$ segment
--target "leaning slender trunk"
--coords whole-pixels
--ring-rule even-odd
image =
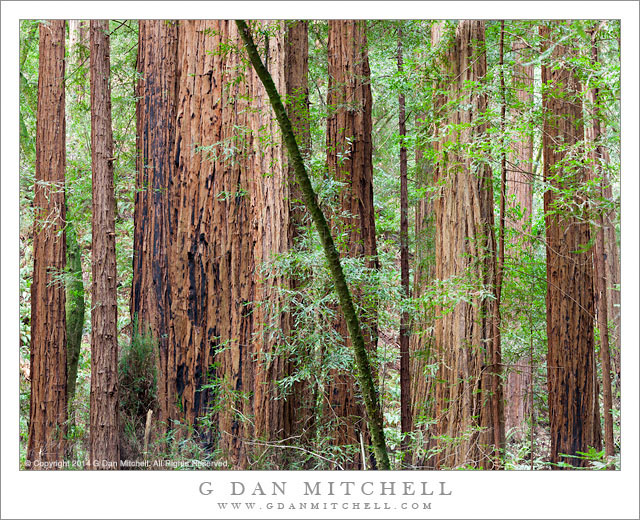
[[[274,110],[286,144],[290,159],[294,166],[298,183],[302,191],[304,201],[318,231],[325,255],[334,281],[353,347],[358,370],[358,378],[364,398],[374,450],[379,469],[390,469],[383,428],[382,415],[365,344],[365,340],[351,295],[329,227],[319,204],[308,175],[291,124],[272,78],[262,62],[254,43],[249,29],[244,21],[238,20],[237,24],[251,62],[266,90]]]

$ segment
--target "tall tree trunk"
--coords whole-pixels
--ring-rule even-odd
[[[551,463],[566,462],[578,466],[586,466],[586,460],[570,458],[578,452],[587,452],[590,447],[600,448],[600,426],[596,419],[598,411],[598,400],[595,385],[595,366],[593,324],[593,285],[592,252],[587,250],[590,239],[589,223],[574,213],[583,200],[579,190],[588,177],[583,165],[576,166],[573,157],[579,154],[583,131],[579,81],[570,68],[561,63],[571,57],[569,47],[558,42],[556,33],[560,27],[557,22],[539,29],[547,46],[554,46],[551,55],[552,63],[542,67],[544,124],[543,131],[544,179],[551,187],[544,196],[547,249],[547,330],[548,343],[547,364],[549,396],[548,400],[551,435]]]
[[[437,160],[434,183],[441,187],[434,203],[436,226],[436,279],[445,286],[445,292],[456,299],[452,302],[440,300],[436,310],[435,343],[435,357],[438,364],[435,393],[435,414],[439,453],[434,457],[437,468],[467,466],[493,468],[503,438],[502,399],[499,372],[499,349],[494,339],[493,320],[495,310],[493,298],[486,296],[493,293],[496,270],[492,178],[488,163],[475,161],[466,149],[485,134],[487,124],[482,119],[487,107],[487,96],[481,87],[486,68],[483,21],[460,21],[450,45],[441,54],[445,102],[456,104],[452,112],[440,114],[446,127],[435,146]],[[433,27],[435,41],[441,41],[437,34],[442,30],[442,25]]]
[[[175,379],[175,351],[178,346],[168,342],[170,322],[169,258],[168,254],[171,231],[175,226],[171,211],[173,200],[171,191],[175,167],[175,156],[172,152],[175,141],[178,81],[179,77],[177,58],[178,44],[178,27],[176,21],[156,20],[139,20],[138,70],[139,76],[136,111],[137,121],[137,174],[135,200],[133,278],[131,308],[132,322],[138,324],[134,334],[151,335],[156,346],[156,362],[158,378],[158,419],[165,431],[177,418]]]
[[[328,36],[328,70],[329,80],[327,105],[329,109],[327,121],[327,158],[329,175],[345,185],[340,190],[338,206],[344,216],[334,219],[333,224],[338,233],[346,235],[339,249],[343,255],[364,259],[364,265],[371,270],[378,267],[375,233],[375,220],[373,202],[373,177],[371,132],[372,126],[371,112],[372,104],[365,21],[330,20]],[[343,370],[333,370],[326,391],[330,409],[326,417],[333,420],[330,428],[331,442],[337,446],[353,446],[353,454],[345,468],[354,469],[361,468],[367,462],[362,460],[360,444],[369,445],[369,433],[366,427],[365,412],[357,393],[354,376]],[[377,339],[376,316],[376,303],[371,294],[367,295],[360,289],[354,288],[354,297],[364,309],[366,347],[370,356],[376,352]],[[334,325],[349,347],[346,320],[340,316]]]
[[[593,251],[594,265],[594,287],[597,316],[597,324],[600,334],[600,352],[601,360],[605,435],[604,439],[606,454],[609,458],[615,454],[615,448],[613,430],[611,368],[609,337],[609,329],[607,273],[605,263],[606,250],[605,245],[605,231],[607,227],[606,220],[601,210],[598,210],[596,237]],[[601,141],[601,130],[599,108],[599,93],[597,87],[591,87],[587,93],[589,124],[586,129],[587,144],[589,148],[590,167],[589,171],[591,180],[600,183],[600,195],[603,199],[607,179],[603,174],[604,146]],[[590,31],[591,37],[591,60],[594,65],[598,65],[597,28]]]
[[[522,246],[531,251],[531,241],[529,237],[531,229],[531,218],[533,203],[533,132],[523,129],[517,133],[513,142],[507,170],[507,197],[510,208],[519,208],[523,217],[509,223],[524,236]],[[525,354],[515,359],[515,367],[508,371],[506,380],[505,397],[505,429],[512,432],[515,440],[522,440],[527,420],[530,416],[530,392],[532,388],[532,359]],[[533,106],[533,65],[525,65],[526,59],[522,54],[527,47],[526,43],[519,40],[513,42],[512,49],[515,55],[515,63],[513,69],[513,85],[518,106],[512,113],[523,125],[523,118]]]
[[[36,166],[34,190],[34,264],[31,291],[31,385],[29,431],[27,454],[28,468],[40,469],[39,463],[61,463],[64,456],[64,438],[66,431],[67,403],[65,288],[61,278],[66,264],[65,221],[65,92],[64,88],[65,20],[51,20],[40,24],[38,99],[36,141]]]
[[[284,52],[286,84],[287,113],[291,121],[300,150],[304,157],[308,157],[311,151],[308,73],[308,21],[302,20],[286,21]],[[305,439],[311,439],[315,430],[315,395],[314,386],[303,380],[295,384],[293,398],[288,400],[289,409],[286,414],[289,423],[287,428],[291,435],[303,435]],[[297,182],[294,165],[289,161],[288,170],[290,206],[289,233],[291,246],[295,247],[300,228],[303,224],[305,211],[302,192]],[[293,276],[289,283],[294,291],[302,281]],[[288,373],[294,372],[297,368],[291,360],[288,367]]]
[[[410,298],[408,230],[408,197],[407,174],[407,149],[404,143],[404,137],[406,133],[406,120],[405,97],[402,91],[398,98],[399,108],[399,134],[401,140],[400,153],[400,254],[402,295],[406,298]],[[411,431],[412,424],[410,376],[410,354],[409,350],[410,332],[409,313],[405,309],[401,315],[399,335],[400,339],[400,375],[401,407],[401,432],[404,436]],[[398,25],[398,40],[397,61],[399,74],[403,73],[402,25]],[[403,436],[403,445],[406,449],[407,443]]]
[[[172,346],[166,367],[175,385],[173,396],[187,423],[198,425],[198,418],[206,415],[217,424],[220,448],[237,468],[249,467],[252,440],[278,440],[286,437],[286,408],[284,400],[278,398],[276,382],[286,374],[286,360],[276,352],[280,334],[287,335],[290,329],[289,317],[280,308],[279,288],[287,285],[283,278],[261,275],[263,265],[289,249],[289,187],[281,142],[264,139],[276,134],[276,123],[260,81],[250,69],[245,69],[240,54],[227,48],[240,41],[235,23],[227,21],[180,21],[178,28],[178,67],[181,80],[177,92],[176,133],[173,154],[175,166],[170,196],[172,225],[169,243],[169,297],[171,309],[168,344]],[[283,25],[276,27],[275,36],[261,42],[278,85],[284,85]],[[206,427],[198,428],[203,441],[214,442],[211,432]]]
[[[90,26],[91,137],[92,165],[92,306],[90,420],[89,469],[117,469],[119,461],[119,426],[117,317],[115,227],[115,206],[113,164],[113,142],[111,120],[110,68],[108,24],[107,20],[91,20]]]

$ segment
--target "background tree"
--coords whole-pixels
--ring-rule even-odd
[[[78,239],[78,234],[71,219],[67,218],[67,231],[66,235],[67,245],[67,269],[69,273],[69,278],[66,283],[67,356],[67,399],[69,410],[70,427],[75,421],[75,411],[73,407],[73,402],[75,397],[78,368],[85,318],[85,289],[83,280],[82,259],[82,252]],[[81,64],[82,49],[86,46],[86,27],[85,22],[78,20],[69,20],[68,61],[70,74],[76,74]],[[76,81],[72,89],[67,84],[67,95],[71,101],[67,106],[81,101],[83,94],[84,86],[81,81]],[[67,138],[66,146],[69,150],[69,155],[73,158],[75,145],[74,138],[70,134]],[[71,111],[68,111],[66,128],[72,128],[73,124]],[[77,167],[74,178],[82,175],[81,169]],[[69,187],[67,199],[71,198],[74,190]],[[67,174],[67,184],[71,185],[71,180]],[[68,163],[67,168],[71,169],[75,166]],[[66,206],[70,206],[70,201],[66,200]]]
[[[61,463],[64,456],[64,439],[66,431],[67,405],[66,396],[67,388],[65,296],[64,271],[66,263],[65,224],[65,92],[64,88],[65,20],[51,20],[39,24],[39,68],[37,114],[33,245],[34,257],[33,280],[31,287],[31,348],[30,366],[31,390],[27,460],[33,469],[41,462]]]
[[[511,48],[514,55],[512,86],[515,92],[515,105],[511,112],[512,121],[517,127],[511,143],[511,150],[507,165],[507,197],[508,211],[505,215],[509,224],[516,232],[511,240],[517,240],[531,252],[531,222],[533,207],[533,155],[534,149],[533,136],[528,115],[533,107],[533,91],[534,69],[527,51],[529,45],[524,41],[517,39],[512,42]],[[525,422],[531,415],[530,396],[533,370],[529,367],[534,361],[531,355],[520,355],[515,358],[515,367],[507,371],[505,390],[505,428],[517,438],[522,439]]]
[[[92,156],[92,219],[92,253],[91,370],[90,434],[89,469],[117,469],[119,462],[119,414],[118,383],[117,302],[116,290],[117,276],[116,266],[115,207],[113,165],[114,158],[111,110],[109,39],[109,21],[91,20],[90,25],[91,142]]]

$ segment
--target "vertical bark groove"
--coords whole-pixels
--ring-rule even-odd
[[[328,71],[329,79],[327,104],[329,111],[327,122],[327,159],[329,175],[337,181],[344,183],[340,190],[338,205],[343,216],[334,219],[332,224],[338,233],[347,235],[339,249],[343,255],[365,259],[364,265],[371,270],[378,267],[375,233],[375,218],[373,204],[373,176],[371,132],[372,128],[371,110],[372,103],[366,32],[366,22],[330,20],[328,38]],[[336,445],[348,445],[359,448],[361,432],[365,443],[369,445],[369,434],[366,427],[365,410],[356,394],[356,380],[352,375],[337,370],[332,372],[326,393],[330,407],[327,418],[337,419],[337,423],[332,425],[332,443]],[[375,302],[365,300],[372,297],[363,294],[361,290],[354,290],[353,297],[365,307],[366,316],[364,316],[366,347],[370,355],[375,355],[377,342],[376,315]],[[363,466],[361,450],[357,448],[346,468],[355,469]],[[345,318],[339,317],[335,325],[336,329],[350,346]]]
[[[117,281],[115,239],[115,203],[113,169],[113,140],[111,118],[109,27],[107,20],[91,20],[90,26],[91,137],[92,163],[92,306],[90,418],[89,469],[117,469],[119,461],[118,345],[117,340],[117,306],[116,285]]]
[[[31,291],[31,389],[27,461],[32,469],[40,469],[39,462],[51,463],[62,462],[64,455],[64,437],[66,432],[67,394],[65,287],[61,277],[66,264],[65,221],[65,169],[66,165],[65,142],[66,137],[64,76],[65,72],[65,20],[51,20],[40,24],[38,95],[36,141],[36,163],[34,193],[34,264]]]
[[[544,195],[547,248],[547,330],[548,344],[547,363],[551,441],[551,463],[566,462],[578,466],[585,466],[586,460],[570,458],[578,452],[587,452],[589,447],[600,448],[600,425],[598,419],[598,398],[596,389],[593,323],[593,286],[592,251],[585,249],[590,240],[589,224],[573,213],[576,209],[571,203],[581,204],[580,186],[587,179],[584,165],[577,165],[569,159],[581,152],[577,147],[583,136],[582,105],[579,97],[580,83],[568,65],[556,66],[545,65],[542,69],[544,124],[543,131],[544,179],[552,186]],[[555,41],[556,23],[550,23],[548,27],[541,27],[540,32],[547,46],[555,45],[550,58],[555,62],[570,57],[570,48]],[[563,195],[571,198],[563,201]]]
[[[503,437],[502,429],[501,390],[498,373],[500,360],[493,329],[494,301],[485,294],[493,294],[496,270],[492,178],[488,163],[473,161],[471,155],[458,147],[484,135],[486,124],[482,118],[487,106],[487,94],[482,88],[482,80],[487,71],[484,44],[484,21],[460,21],[451,45],[443,51],[442,61],[446,102],[454,102],[460,108],[442,116],[449,127],[441,130],[440,140],[434,144],[438,158],[434,182],[440,189],[434,203],[436,226],[436,280],[443,284],[447,295],[458,291],[467,298],[450,303],[442,301],[436,308],[435,343],[435,360],[438,364],[436,377],[434,418],[437,422],[433,430],[440,452],[433,458],[436,468],[474,467],[493,468],[498,447],[495,440]],[[434,26],[433,40],[439,42],[442,26]]]

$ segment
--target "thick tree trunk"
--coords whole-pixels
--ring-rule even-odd
[[[329,80],[327,105],[329,109],[327,121],[327,158],[329,174],[332,178],[344,184],[340,191],[338,206],[342,216],[334,219],[333,224],[337,234],[344,234],[344,239],[338,248],[342,255],[364,259],[364,266],[374,270],[378,265],[375,235],[375,220],[373,203],[372,128],[371,110],[372,104],[365,21],[330,20],[328,36],[328,70]],[[362,400],[358,398],[354,376],[344,371],[333,370],[326,391],[330,410],[326,413],[332,445],[340,446],[351,445],[353,454],[345,469],[361,469],[366,462],[362,460],[360,444],[369,445],[369,437]],[[365,309],[362,318],[368,354],[375,355],[377,342],[376,315],[376,303],[371,294],[367,295],[360,288],[354,288],[353,297]],[[345,340],[348,349],[350,344],[345,318],[339,317],[334,326]]]
[[[503,438],[502,399],[500,379],[500,353],[493,336],[494,302],[486,293],[493,294],[496,273],[495,244],[493,229],[493,196],[491,171],[487,163],[475,161],[466,149],[485,134],[486,124],[482,119],[487,107],[487,94],[477,86],[486,73],[484,42],[484,21],[461,21],[449,46],[444,51],[441,62],[445,78],[442,85],[446,90],[445,99],[459,108],[443,115],[446,127],[435,146],[438,159],[435,174],[435,183],[441,187],[434,204],[436,224],[436,279],[445,285],[445,293],[455,301],[440,301],[436,309],[435,354],[438,365],[435,393],[435,416],[439,453],[434,457],[437,468],[467,466],[493,468]],[[434,26],[434,32],[442,31],[441,26]]]
[[[432,377],[427,368],[432,363],[434,342],[434,315],[432,306],[427,304],[420,311],[413,321],[413,333],[410,337],[410,377],[412,421],[410,429],[416,434],[420,433],[424,451],[418,450],[414,453],[412,463],[420,467],[429,466],[427,453],[435,446],[435,441],[429,433],[429,418],[433,416],[434,404],[433,392],[435,388]],[[415,218],[415,234],[416,238],[414,275],[413,280],[413,296],[417,299],[422,298],[432,283],[435,275],[434,225],[433,202],[431,195],[427,195],[417,203]],[[418,148],[415,153],[416,161],[416,182],[418,187],[425,188],[431,186],[433,181],[433,167],[424,155],[424,149]],[[416,126],[424,125],[425,114]],[[426,132],[418,129],[417,133]],[[436,131],[432,128],[425,131]]]
[[[207,416],[218,425],[220,447],[236,467],[249,467],[252,440],[279,440],[287,435],[286,403],[277,396],[276,381],[286,374],[286,360],[275,352],[281,334],[286,336],[290,329],[289,317],[281,311],[278,287],[286,286],[287,280],[260,274],[264,264],[290,248],[289,188],[282,146],[277,137],[276,124],[262,85],[251,69],[244,68],[241,55],[225,48],[240,41],[235,23],[227,21],[180,21],[178,28],[178,67],[181,80],[177,91],[176,134],[173,155],[175,166],[171,191],[171,228],[169,244],[169,296],[171,311],[168,343],[171,347],[166,369],[176,385],[171,393],[188,424],[197,424],[197,417]],[[276,36],[262,42],[269,64],[279,86],[284,86],[283,26],[278,26]],[[214,442],[206,428],[201,428],[202,439]],[[242,70],[243,82],[237,79]]]
[[[173,201],[171,190],[175,167],[175,157],[172,152],[175,140],[178,80],[177,56],[178,46],[178,29],[176,21],[156,20],[139,20],[138,70],[139,74],[137,114],[137,174],[135,201],[133,282],[131,306],[132,320],[137,326],[134,334],[151,335],[156,346],[156,360],[158,379],[158,419],[164,429],[171,426],[170,421],[178,418],[175,384],[175,350],[180,347],[168,342],[170,320],[169,259],[168,250],[173,226],[171,209]]]
[[[547,45],[554,45],[551,57],[553,64],[542,67],[544,123],[543,132],[544,177],[551,187],[544,196],[547,248],[547,330],[548,344],[547,365],[549,396],[548,400],[551,435],[551,463],[566,462],[578,466],[587,465],[585,460],[570,458],[578,452],[587,452],[590,446],[600,450],[600,424],[596,420],[598,409],[598,397],[596,392],[593,323],[594,306],[592,256],[591,250],[584,251],[591,239],[588,222],[572,212],[583,201],[579,191],[588,176],[583,165],[576,166],[572,160],[583,137],[582,106],[580,99],[580,83],[569,67],[558,63],[570,57],[570,49],[555,39],[557,23],[540,29]],[[567,193],[569,200],[563,200],[562,195]]]
[[[113,142],[111,121],[110,64],[109,51],[108,20],[91,20],[90,26],[91,135],[92,161],[92,304],[90,422],[89,469],[117,469],[119,461],[119,422],[117,318],[115,228],[115,207],[113,165]]]
[[[533,133],[523,130],[517,134],[513,142],[507,170],[507,193],[508,203],[511,208],[519,208],[522,217],[514,221],[509,221],[509,225],[520,231],[524,241],[522,245],[530,249],[532,244],[528,237],[531,229],[531,216],[533,204]],[[523,440],[526,423],[530,416],[530,394],[532,382],[531,356],[520,356],[514,360],[515,367],[508,369],[505,392],[505,429],[511,431],[514,439]],[[522,54],[526,48],[526,44],[519,40],[513,42],[512,49],[515,54],[515,62],[513,70],[513,83],[518,107],[513,112],[513,118],[520,118],[529,111],[533,104],[533,65],[522,65],[526,59]]]
[[[65,20],[52,20],[40,24],[38,99],[36,141],[36,166],[34,192],[34,264],[31,291],[31,387],[27,468],[40,469],[39,462],[61,463],[64,456],[64,438],[66,431],[67,408],[65,286],[61,278],[66,264],[65,223],[65,92],[64,88]]]

